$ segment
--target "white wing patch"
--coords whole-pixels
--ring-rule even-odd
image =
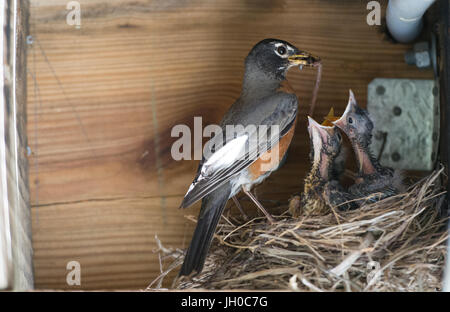
[[[230,141],[212,155],[205,163],[202,168],[202,175],[211,171],[209,170],[214,170],[219,169],[230,166],[232,164],[237,160],[244,155],[244,150],[246,143],[248,139],[248,135],[243,135]]]
[[[230,141],[218,150],[214,152],[208,160],[202,165],[201,172],[199,176],[196,181],[191,184],[186,194],[187,195],[195,186],[199,181],[204,179],[220,169],[228,168],[230,166],[236,161],[242,158],[245,154],[245,150],[246,144],[248,140],[248,135],[243,135]]]

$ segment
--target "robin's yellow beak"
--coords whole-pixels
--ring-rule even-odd
[[[293,55],[289,56],[288,59],[291,65],[297,66],[301,65],[302,66],[314,66],[320,63],[321,61],[320,57],[315,56],[307,52],[301,51],[300,53]]]

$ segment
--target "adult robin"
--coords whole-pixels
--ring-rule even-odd
[[[367,197],[370,203],[396,194],[401,190],[401,177],[398,171],[382,166],[370,151],[370,146],[372,137],[373,123],[369,116],[368,112],[358,106],[352,90],[350,90],[348,104],[343,115],[337,120],[332,123],[340,128],[348,137],[352,145],[356,158],[358,166],[358,173],[354,184],[349,188],[349,192],[358,198]]]
[[[179,274],[181,276],[201,272],[217,225],[228,200],[242,190],[268,218],[271,223],[275,221],[250,191],[253,186],[261,182],[277,169],[291,142],[297,118],[298,106],[298,99],[286,79],[286,73],[292,66],[314,66],[321,62],[319,58],[300,50],[288,42],[277,39],[265,39],[256,44],[251,50],[245,60],[245,70],[240,97],[234,103],[225,114],[220,124],[222,132],[214,136],[207,144],[196,175],[181,204],[181,208],[187,207],[202,198],[202,203],[195,231]]]
[[[308,214],[320,214],[327,213],[331,207],[337,207],[341,209],[355,208],[355,204],[350,201],[354,198],[340,185],[339,179],[344,170],[336,170],[336,165],[339,165],[341,155],[342,136],[338,128],[334,126],[326,126],[318,124],[314,119],[308,117],[309,122],[308,131],[310,137],[311,147],[310,157],[312,162],[311,170],[305,179],[304,187],[304,191],[301,198],[301,206],[303,211]]]

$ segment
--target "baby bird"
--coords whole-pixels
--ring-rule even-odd
[[[343,144],[341,144],[340,147],[340,151],[333,163],[331,167],[331,180],[337,180],[339,181],[341,176],[345,173],[346,169],[346,161],[348,152],[348,148]],[[324,117],[324,120],[321,125],[331,127],[335,126],[331,123],[337,120],[341,117],[338,117],[334,116],[334,110],[332,106],[327,116]]]
[[[343,189],[338,180],[340,172],[335,170],[336,160],[340,157],[342,138],[340,131],[335,127],[322,126],[312,119],[308,117],[309,123],[308,130],[311,143],[311,151],[310,156],[312,163],[312,167],[305,180],[304,188],[304,192],[301,198],[301,205],[307,214],[322,214],[328,212],[331,206],[337,206],[341,209],[346,209],[351,208],[352,203],[345,203],[353,198]]]
[[[353,92],[350,89],[348,104],[344,113],[339,120],[333,122],[333,124],[340,128],[347,136],[351,142],[357,160],[358,168],[358,174],[354,184],[349,188],[349,192],[356,198],[360,198],[370,196],[369,201],[372,202],[397,194],[400,187],[400,182],[395,170],[381,166],[377,159],[371,153],[369,147],[371,143],[372,136],[373,124],[369,117],[368,112],[357,105]]]

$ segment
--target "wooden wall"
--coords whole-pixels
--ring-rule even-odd
[[[198,205],[183,212],[177,208],[193,177],[197,165],[196,161],[175,162],[170,156],[171,128],[178,124],[193,125],[193,116],[202,116],[204,125],[219,122],[222,115],[240,93],[244,58],[255,42],[268,37],[282,38],[323,58],[323,76],[315,116],[324,116],[332,105],[341,114],[347,102],[348,89],[352,88],[361,104],[366,100],[367,84],[375,77],[398,78],[432,78],[431,71],[420,71],[404,63],[403,54],[410,46],[387,42],[379,28],[366,24],[366,1],[297,0],[221,0],[217,1],[195,0],[81,0],[81,28],[66,24],[66,0],[32,0],[30,26],[33,41],[28,50],[28,134],[31,153],[29,157],[35,278],[36,288],[70,289],[145,288],[159,273],[158,255],[153,252],[156,233],[166,247],[187,247],[194,226],[183,215],[197,215]],[[305,117],[314,81],[315,71],[307,69],[301,71],[293,69],[289,78],[300,99],[302,113],[286,165],[256,190],[260,198],[285,203],[293,192],[299,191],[308,166],[309,143],[306,137]],[[81,287],[71,287],[66,284],[66,263],[74,260],[81,264]]]

